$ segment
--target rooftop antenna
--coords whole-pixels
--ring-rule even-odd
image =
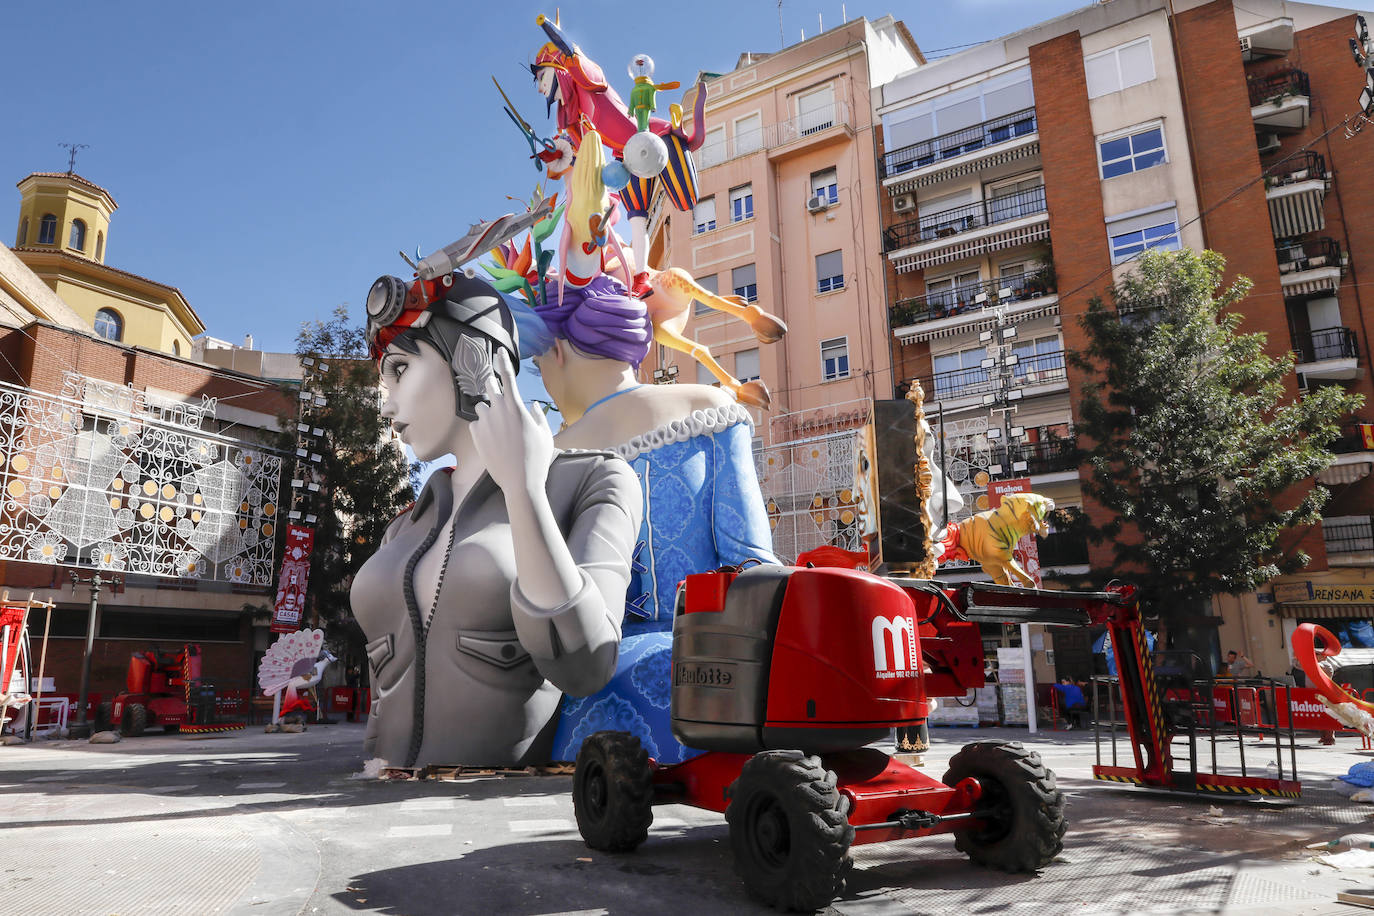
[[[818,34],[824,33],[823,18],[822,13],[818,12]]]
[[[89,148],[88,144],[59,143],[58,146],[69,150],[69,166],[67,174],[74,174],[74,165],[77,153],[81,149]]]
[[[785,38],[783,28],[783,18],[782,14],[783,0],[778,0],[777,4],[779,28],[780,48],[785,47]]]

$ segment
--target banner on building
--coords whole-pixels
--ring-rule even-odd
[[[293,632],[301,628],[313,546],[313,529],[295,525],[288,525],[282,565],[271,628],[272,632]]]
[[[1358,424],[1363,448],[1367,450],[1374,450],[1374,424],[1366,424],[1362,423]]]
[[[1034,534],[1027,534],[1020,539],[1013,551],[1016,560],[1033,579],[1036,588],[1042,588],[1043,584],[1038,553],[1038,544]],[[993,481],[988,484],[988,501],[990,509],[997,509],[1001,504],[1003,497],[1015,493],[1031,493],[1031,479],[1027,477],[998,481]]]

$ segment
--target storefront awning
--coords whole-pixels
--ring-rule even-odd
[[[1281,617],[1288,619],[1374,619],[1374,604],[1318,604],[1284,603],[1281,607]]]

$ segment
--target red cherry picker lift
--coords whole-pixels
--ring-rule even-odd
[[[1034,872],[1058,855],[1064,833],[1063,796],[1038,754],[1017,742],[979,741],[962,748],[940,781],[868,745],[885,738],[891,725],[918,725],[926,719],[930,697],[959,697],[984,684],[981,622],[1029,622],[1055,626],[1105,625],[1111,634],[1133,764],[1097,765],[1095,777],[1167,789],[1198,791],[1254,791],[1295,797],[1301,789],[1292,771],[1270,778],[1199,773],[1194,752],[1188,770],[1176,770],[1170,744],[1179,727],[1167,719],[1148,653],[1134,587],[1117,585],[1101,592],[1072,592],[977,584],[952,587],[932,580],[888,578],[848,569],[760,566],[688,576],[680,592],[674,626],[671,704],[674,732],[683,743],[706,752],[678,765],[660,766],[625,732],[600,732],[583,742],[574,777],[574,805],[581,836],[593,849],[628,852],[646,840],[654,804],[685,804],[725,813],[737,870],[752,894],[773,906],[807,910],[826,906],[842,887],[852,845],[947,833],[975,863],[1013,872]]]

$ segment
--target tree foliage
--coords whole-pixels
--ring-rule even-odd
[[[1292,400],[1288,386],[1295,364],[1291,351],[1279,359],[1265,354],[1266,335],[1239,332],[1242,315],[1234,310],[1252,286],[1246,277],[1223,289],[1224,258],[1216,252],[1149,252],[1129,275],[1110,290],[1111,305],[1095,297],[1079,320],[1088,337],[1085,349],[1069,358],[1090,380],[1081,395],[1078,434],[1095,445],[1084,456],[1092,471],[1084,489],[1115,516],[1092,533],[1095,540],[1113,540],[1118,568],[1140,576],[1145,600],[1182,603],[1255,589],[1277,575],[1295,572],[1309,561],[1301,549],[1281,550],[1281,532],[1318,521],[1328,492],[1316,483],[1301,496],[1283,497],[1294,486],[1311,480],[1335,459],[1327,447],[1336,438],[1341,418],[1361,405],[1363,399],[1336,386],[1323,386]],[[1128,524],[1137,528],[1140,537],[1120,537]]]
[[[297,337],[296,355],[326,360],[329,370],[313,374],[309,389],[324,396],[325,406],[306,409],[301,420],[325,431],[315,450],[322,455],[322,488],[307,508],[318,516],[306,609],[317,614],[330,642],[346,651],[359,649],[362,635],[351,615],[349,593],[354,574],[379,546],[388,523],[412,500],[411,473],[401,449],[391,441],[389,423],[380,417],[377,368],[368,356],[365,330],[353,321],[346,306],[338,306],[327,320],[304,323]],[[294,454],[297,418],[284,418],[286,445]]]

